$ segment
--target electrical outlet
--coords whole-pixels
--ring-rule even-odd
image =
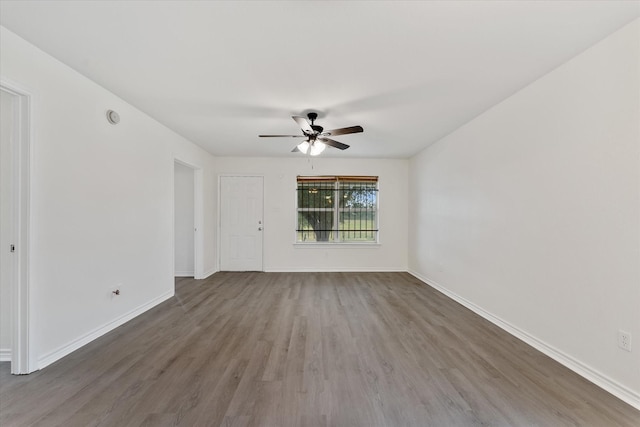
[[[619,329],[618,336],[618,346],[622,349],[631,352],[631,334],[627,332],[620,330]]]

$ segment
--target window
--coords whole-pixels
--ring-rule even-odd
[[[313,243],[318,242],[344,243],[365,242],[377,242],[378,236],[378,220],[377,216],[378,190],[378,177],[366,176],[297,176],[297,242]]]

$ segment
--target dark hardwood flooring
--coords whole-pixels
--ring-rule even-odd
[[[0,367],[0,426],[13,426],[457,426],[640,426],[640,412],[604,391],[406,273],[217,273],[207,280],[177,279],[175,297],[37,373],[26,376],[10,376],[7,362]]]

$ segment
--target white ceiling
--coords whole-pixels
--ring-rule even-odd
[[[327,129],[356,125],[364,126],[364,133],[335,137],[352,146],[346,152],[328,148],[322,156],[403,158],[411,156],[639,16],[640,1],[577,1],[351,2],[127,1],[0,1],[1,24],[213,154],[223,156],[301,156],[290,152],[295,139],[258,139],[257,134],[300,132],[291,117],[311,110],[319,112],[318,123]]]

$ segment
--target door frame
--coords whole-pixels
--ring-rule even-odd
[[[203,216],[202,212],[203,208],[203,171],[201,167],[176,157],[174,157],[171,165],[172,169],[172,181],[173,191],[172,196],[173,200],[172,211],[173,222],[172,220],[172,249],[173,264],[172,273],[175,277],[175,250],[176,246],[175,241],[175,162],[193,170],[194,178],[194,279],[204,279],[203,264]]]
[[[36,370],[37,363],[33,349],[32,341],[34,336],[31,318],[30,262],[32,213],[30,208],[32,195],[31,186],[31,168],[33,152],[32,148],[33,128],[33,98],[31,92],[19,84],[0,76],[0,90],[14,96],[16,111],[14,126],[16,137],[13,141],[13,177],[11,189],[11,197],[13,201],[13,222],[12,226],[16,250],[13,262],[12,295],[12,326],[11,373],[16,375],[30,373]]]
[[[221,222],[222,216],[222,203],[221,205],[222,197],[222,179],[229,177],[247,177],[262,178],[262,223],[263,229],[261,251],[261,263],[262,267],[261,271],[265,272],[264,263],[265,232],[264,234],[265,226],[265,196],[264,175],[258,174],[218,174],[217,211],[218,218],[217,225],[217,262],[217,270],[221,272],[221,251],[222,241],[221,236],[222,226]]]

